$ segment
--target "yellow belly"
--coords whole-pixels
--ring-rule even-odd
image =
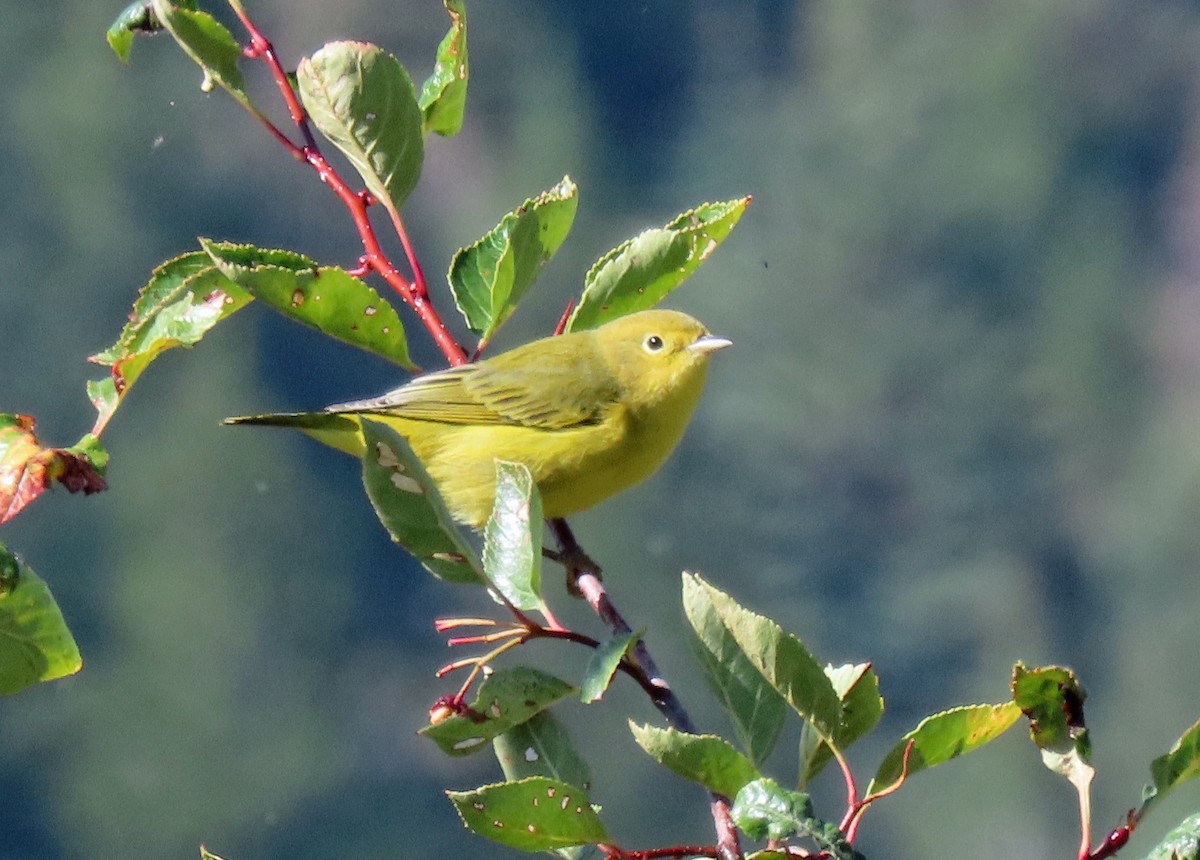
[[[380,413],[365,416],[386,423],[407,439],[436,482],[453,516],[462,522],[478,527],[485,524],[493,508],[496,459],[522,463],[529,469],[542,497],[544,515],[549,518],[563,517],[591,507],[651,475],[673,451],[682,436],[703,387],[703,373],[697,373],[694,379],[672,391],[668,400],[646,414],[634,415],[619,405],[600,423],[563,430],[550,430],[518,425],[460,425],[400,418]],[[349,419],[331,430],[322,424],[301,428],[318,440],[359,457],[363,454],[361,433],[355,432],[359,416],[351,413],[335,418],[327,415],[325,423]]]

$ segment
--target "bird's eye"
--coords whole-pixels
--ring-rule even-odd
[[[644,348],[649,352],[656,352],[661,350],[664,345],[663,339],[657,335],[651,335],[644,341]]]

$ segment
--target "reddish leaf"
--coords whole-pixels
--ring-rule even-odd
[[[35,419],[27,415],[0,414],[0,525],[13,519],[21,510],[44,492],[53,482],[58,481],[71,492],[93,493],[106,489],[103,473],[108,457],[93,436],[87,436],[73,448],[42,448],[34,434]]]

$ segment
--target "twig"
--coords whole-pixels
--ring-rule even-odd
[[[644,678],[643,686],[654,704],[673,728],[695,735],[696,730],[688,713],[666,680],[659,671],[644,642],[640,637],[627,657]],[[573,585],[601,620],[617,635],[627,635],[634,632],[612,602],[597,573],[593,562],[591,570],[577,568],[568,571],[568,575],[574,574]],[[741,860],[742,856],[738,832],[732,819],[729,799],[715,792],[710,792],[710,807],[717,835],[717,856],[722,860]],[[562,519],[552,519],[550,524],[564,559],[588,559],[566,521]]]
[[[467,362],[467,356],[448,331],[433,305],[429,301],[424,277],[399,213],[391,212],[392,220],[414,273],[413,282],[406,280],[381,247],[367,213],[369,196],[352,189],[329,163],[319,149],[302,105],[270,42],[255,25],[237,0],[231,0],[231,4],[250,36],[249,56],[262,60],[270,70],[291,117],[305,142],[299,147],[266,118],[253,109],[250,110],[279,143],[298,160],[308,164],[342,201],[351,216],[365,251],[359,266],[368,266],[383,278],[417,314],[451,366]]]

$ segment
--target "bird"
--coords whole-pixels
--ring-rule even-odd
[[[361,419],[381,421],[404,437],[436,483],[454,519],[480,530],[492,514],[497,459],[526,465],[540,493],[546,519],[557,519],[588,509],[649,476],[658,469],[679,443],[701,396],[711,355],[731,345],[731,340],[714,335],[695,318],[676,310],[652,309],[624,315],[593,329],[542,338],[486,359],[422,375],[381,396],[331,405],[319,412],[230,417],[225,423],[295,427],[331,446],[360,457],[364,454]]]

